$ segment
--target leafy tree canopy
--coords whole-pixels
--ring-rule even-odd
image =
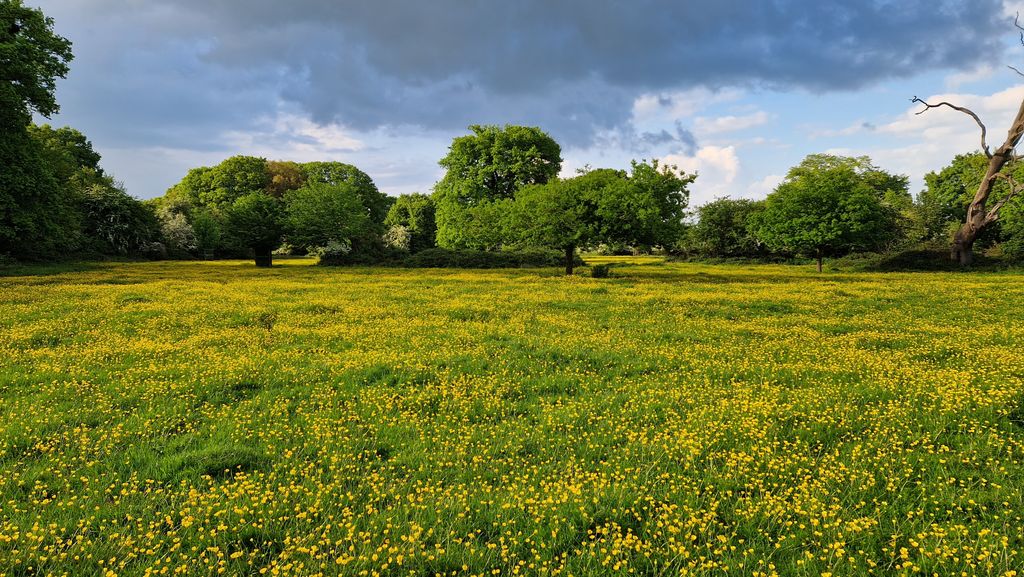
[[[0,81],[0,116],[5,129],[22,128],[28,124],[32,111],[48,117],[60,110],[54,94],[57,79],[66,77],[69,70],[68,64],[73,58],[70,41],[53,32],[53,19],[44,16],[41,10],[25,7],[22,0],[6,0],[0,4]]]
[[[306,177],[301,164],[290,161],[267,161],[266,166],[269,177],[267,187],[267,192],[272,196],[279,198],[283,197],[286,192],[300,188],[305,184]]]
[[[918,194],[917,203],[927,238],[931,240],[948,240],[952,231],[966,219],[966,211],[987,171],[988,159],[981,151],[958,155],[938,172],[930,172],[925,175],[925,188]],[[1009,202],[1000,218],[1001,225],[1014,220],[1021,211],[1014,206],[1023,203],[1019,198]],[[1001,179],[993,185],[992,200],[997,203],[1009,193],[1009,185]],[[1024,165],[1015,162],[1011,167],[1003,170],[1019,183],[1024,183]],[[998,238],[1001,227],[989,227],[979,240],[982,244],[987,244]]]
[[[371,178],[365,172],[352,165],[333,161],[331,162],[310,162],[302,164],[301,168],[307,182],[332,185],[349,185],[357,194],[365,208],[371,224],[381,229],[392,200],[385,194],[380,192]]]
[[[285,223],[283,205],[280,200],[260,192],[247,194],[236,199],[226,210],[228,231],[239,244],[256,250],[258,254],[262,252],[268,253],[281,243]]]
[[[623,179],[617,186],[606,186],[601,196],[597,214],[601,222],[600,236],[603,242],[651,246],[668,246],[675,242],[684,230],[683,220],[689,197],[688,187],[696,178],[696,174],[687,174],[678,170],[676,166],[662,165],[655,161],[631,162],[631,174]]]
[[[472,134],[454,139],[446,156],[438,162],[446,171],[446,175],[436,186],[436,190],[464,205],[471,205],[479,202],[511,198],[518,189],[531,184],[542,184],[557,176],[561,168],[561,150],[559,145],[539,128],[509,125],[504,127],[474,125],[469,127]]]
[[[311,183],[302,188],[288,192],[285,197],[286,209],[286,232],[288,240],[291,244],[307,248],[326,246],[333,242],[347,243],[364,235],[369,225],[369,217],[361,199],[357,183],[343,181],[337,184],[321,183]]]
[[[486,204],[512,199],[516,191],[525,186],[545,183],[557,176],[562,163],[560,146],[540,128],[508,125],[503,127],[474,125],[469,127],[472,134],[454,139],[446,156],[438,162],[446,171],[445,176],[435,185],[434,198],[437,208],[437,245],[450,248],[492,248],[496,240],[500,243],[500,222],[494,219],[501,211]]]

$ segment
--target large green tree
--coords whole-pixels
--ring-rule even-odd
[[[840,255],[855,251],[880,249],[899,236],[899,209],[885,200],[891,189],[887,186],[879,186],[878,182],[895,182],[860,170],[852,163],[840,161],[822,163],[819,155],[814,155],[789,171],[786,179],[765,200],[764,210],[751,216],[752,229],[759,240],[775,251],[799,254],[815,258],[820,273],[823,257]]]
[[[53,32],[53,21],[37,9],[25,7],[21,0],[6,0],[0,3],[0,136],[0,253],[29,258],[41,258],[77,249],[79,222],[75,203],[64,195],[59,181],[46,166],[46,150],[27,132],[33,112],[47,117],[59,111],[54,92],[57,79],[65,78],[72,55],[70,42]]]
[[[462,248],[485,249],[493,248],[500,222],[494,218],[502,211],[487,205],[512,199],[517,190],[525,186],[545,183],[557,176],[562,163],[560,146],[540,128],[508,125],[503,126],[470,126],[471,134],[454,139],[446,156],[438,162],[446,171],[444,177],[435,185],[434,198],[436,206],[437,245],[447,248]]]
[[[363,238],[369,225],[369,216],[360,196],[357,185],[350,182],[342,182],[338,184],[311,183],[304,187],[286,193],[286,236],[289,243],[308,249],[327,246],[332,243],[352,244]]]
[[[622,185],[624,176],[620,171],[602,169],[569,179],[551,181],[542,185],[532,185],[520,189],[509,209],[506,224],[509,238],[524,246],[554,248],[564,252],[565,271],[568,276],[573,273],[576,249],[595,241],[602,228],[598,213],[601,198],[606,188]]]
[[[54,128],[48,124],[39,125],[31,124],[28,127],[29,134],[41,147],[44,153],[45,161],[51,172],[59,181],[74,186],[89,186],[101,181],[105,175],[100,165],[101,155],[95,151],[91,143],[85,135],[76,129],[67,126],[58,128]]]
[[[326,162],[309,162],[301,165],[301,170],[307,183],[315,184],[340,185],[349,186],[357,194],[365,208],[370,226],[378,233],[383,230],[383,224],[392,200],[385,194],[380,192],[370,176],[355,166],[339,162],[330,161]]]
[[[207,182],[209,188],[199,191],[199,198],[203,204],[220,208],[224,208],[231,205],[240,197],[252,194],[266,192],[270,183],[271,176],[265,159],[251,156],[238,155],[229,158],[214,167]]]

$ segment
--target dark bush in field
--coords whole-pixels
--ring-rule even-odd
[[[943,271],[957,271],[963,269],[958,263],[950,259],[948,248],[920,247],[898,252],[888,253],[854,253],[834,260],[829,263],[830,268],[836,270],[860,272]],[[1008,261],[977,255],[973,268],[991,269],[1004,267],[1013,264]]]
[[[564,256],[560,251],[539,249],[515,251],[496,251],[452,250],[435,248],[425,250],[410,256],[402,262],[402,266],[414,268],[506,268],[563,266]],[[583,261],[577,256],[577,264],[582,265]]]
[[[379,251],[342,254],[324,254],[318,264],[332,266],[357,265],[384,265],[415,268],[456,268],[479,269],[533,267],[552,267],[564,265],[564,256],[560,251],[540,249],[505,251],[452,250],[440,248],[427,249],[411,255],[394,249],[381,248]],[[576,265],[581,266],[585,263],[576,255]]]

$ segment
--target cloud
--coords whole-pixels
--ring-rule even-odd
[[[78,45],[95,44],[85,65],[92,85],[107,84],[107,114],[124,109],[152,119],[212,121],[208,115],[230,109],[242,116],[261,107],[245,95],[280,98],[300,106],[317,124],[335,123],[361,132],[400,124],[453,131],[475,122],[510,122],[541,125],[567,144],[583,145],[602,131],[618,128],[653,106],[678,119],[688,111],[687,94],[729,94],[729,87],[799,88],[816,91],[851,89],[933,68],[965,69],[979,64],[1004,30],[999,0],[965,2],[920,0],[847,2],[836,1],[722,2],[715,4],[646,0],[636,3],[607,3],[598,9],[583,0],[554,3],[538,0],[509,3],[405,0],[344,2],[257,0],[240,1],[178,0],[93,0],[87,6],[48,0],[43,5]],[[151,71],[125,86],[124,80],[140,70]]]
[[[812,139],[819,138],[830,138],[835,137],[850,136],[858,134],[874,132],[878,127],[871,121],[860,120],[844,128],[838,129],[824,129],[811,131],[808,136]]]
[[[372,147],[394,142],[401,156],[420,158],[440,149],[472,123],[540,125],[568,149],[589,150],[610,143],[621,149],[656,156],[671,151],[694,154],[720,141],[700,142],[703,134],[726,134],[764,122],[755,110],[731,111],[734,116],[713,116],[707,109],[767,90],[820,92],[853,90],[927,71],[974,71],[1003,46],[1008,25],[1002,0],[827,0],[725,1],[712,4],[663,0],[594,4],[585,0],[497,2],[393,0],[290,0],[92,0],[85,2],[34,0],[75,45],[71,76],[58,86],[63,118],[84,131],[104,154],[124,159],[141,149],[189,151],[211,159],[240,149],[339,156],[377,164],[400,188],[413,185],[393,169],[395,163],[371,155]],[[139,189],[157,189],[156,180],[131,167],[114,170],[138,175]],[[415,166],[415,174],[434,174],[438,155]],[[435,139],[397,139],[383,136],[398,130]],[[413,152],[409,142],[425,146]]]
[[[635,124],[641,125],[648,124],[669,124],[688,118],[713,105],[739,100],[743,95],[743,91],[734,88],[728,89],[713,89],[706,87],[698,87],[693,89],[655,93],[644,93],[634,99],[631,112],[631,121]]]
[[[718,197],[730,195],[735,192],[732,188],[740,169],[740,163],[734,146],[704,146],[697,150],[695,154],[691,156],[676,154],[668,155],[661,159],[664,164],[675,165],[686,172],[699,174],[696,180],[691,186],[690,206],[699,206]]]
[[[702,134],[712,135],[729,132],[734,132],[744,130],[765,124],[769,121],[769,115],[763,111],[759,111],[751,114],[738,116],[730,115],[711,118],[703,117],[698,117],[694,119],[694,127],[697,133]]]
[[[318,124],[300,113],[282,111],[272,117],[264,117],[256,127],[247,131],[229,131],[224,134],[225,144],[238,153],[298,160],[313,160],[331,154],[354,152],[364,148],[364,143],[357,138],[347,129],[335,123]]]
[[[945,83],[947,90],[956,90],[965,85],[971,84],[991,78],[996,73],[996,68],[990,64],[983,64],[972,70],[968,70],[952,74],[946,77]]]
[[[911,191],[915,192],[923,187],[923,175],[931,171],[939,170],[958,154],[980,150],[980,130],[969,116],[945,107],[929,110],[921,115],[922,105],[908,106],[902,115],[878,126],[875,132],[879,139],[876,143],[853,148],[845,147],[832,149],[826,152],[851,156],[868,155],[883,169],[911,176]],[[988,128],[988,143],[992,150],[1002,143],[1005,133],[1024,100],[1024,86],[1017,86],[987,95],[964,93],[950,93],[929,95],[925,100],[934,103],[945,101],[968,107],[979,115]]]
[[[747,198],[758,199],[763,198],[775,190],[775,188],[786,178],[782,175],[772,174],[754,182],[747,187],[746,193],[742,197]]]

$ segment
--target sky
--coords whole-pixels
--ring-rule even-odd
[[[658,159],[699,175],[691,190],[691,207],[719,197],[762,198],[806,155],[819,152],[870,157],[880,168],[910,176],[912,193],[921,189],[924,174],[979,146],[978,128],[969,117],[948,109],[921,111],[909,99],[945,100],[972,108],[987,123],[993,148],[1000,142],[1024,97],[1024,80],[1007,66],[1024,67],[1024,49],[1012,22],[1024,2],[1007,0],[636,0],[346,0],[26,0],[55,20],[55,31],[73,41],[71,72],[56,89],[62,112],[40,122],[73,126],[86,134],[103,158],[101,165],[139,199],[160,196],[192,167],[213,165],[237,153],[294,161],[337,160],[361,167],[388,195],[429,191],[442,174],[437,162],[472,123],[537,125],[561,143],[565,176],[584,166],[626,168],[632,159]]]

